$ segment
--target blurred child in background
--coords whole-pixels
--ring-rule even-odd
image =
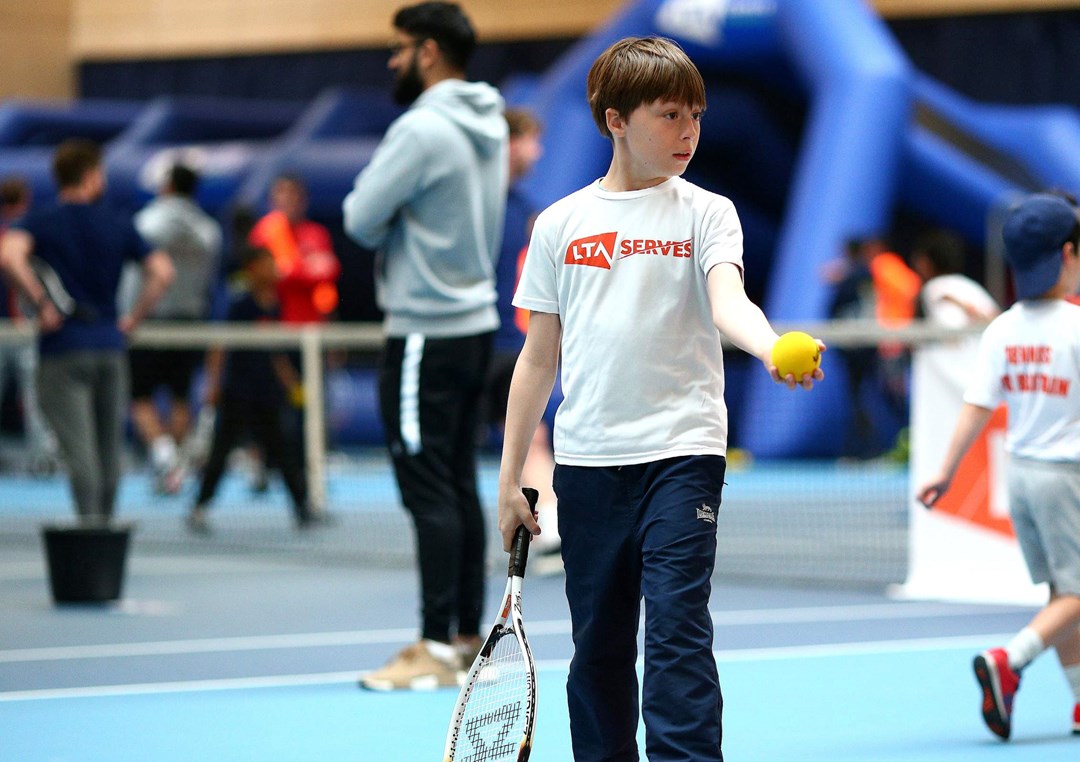
[[[1067,301],[1080,285],[1080,218],[1075,207],[1059,196],[1035,193],[1011,211],[1002,229],[1006,258],[1012,269],[1018,302],[991,322],[981,336],[979,352],[944,461],[936,475],[918,489],[917,498],[931,508],[950,488],[961,461],[1000,404],[1005,404],[1009,413],[1004,447],[1008,455],[1008,506],[1017,538],[1033,583],[1049,583],[1050,599],[1031,621],[1001,647],[991,648],[975,656],[973,667],[982,692],[981,706],[985,724],[1000,739],[1010,738],[1014,700],[1025,668],[1047,649],[1054,648],[1074,696],[1073,731],[1080,734],[1080,307]]]
[[[197,533],[209,533],[207,510],[225,470],[227,458],[247,431],[273,462],[278,465],[292,500],[294,515],[298,528],[305,528],[317,522],[318,518],[309,505],[307,484],[298,442],[286,441],[280,417],[286,402],[298,407],[303,406],[303,389],[295,368],[284,353],[264,350],[224,350],[216,347],[210,351],[207,360],[206,404],[216,406],[217,414],[212,445],[196,503],[187,517],[188,528]],[[266,324],[279,321],[278,274],[272,253],[264,247],[250,247],[241,252],[241,265],[247,288],[229,305],[228,321]]]

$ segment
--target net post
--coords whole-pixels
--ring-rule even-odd
[[[324,387],[322,353],[322,337],[318,326],[308,326],[303,329],[301,336],[301,351],[302,381],[305,393],[304,436],[306,458],[305,466],[311,510],[318,514],[324,513],[326,506],[325,465],[326,455]]]

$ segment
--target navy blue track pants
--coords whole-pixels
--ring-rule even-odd
[[[722,698],[713,651],[713,627],[708,607],[716,549],[716,525],[727,461],[720,456],[691,456],[620,467],[557,466],[553,482],[559,501],[559,523],[575,649],[567,685],[575,762],[632,762],[639,759],[636,738],[639,712],[638,683],[636,669],[638,624],[643,600],[645,605],[644,664],[640,711],[646,726],[646,754],[650,762],[722,762]]]

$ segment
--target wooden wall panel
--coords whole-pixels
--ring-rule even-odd
[[[74,84],[73,65],[70,48],[71,30],[70,21],[72,0],[0,0],[0,99],[16,97],[37,98],[68,98],[72,93]]]
[[[75,3],[72,52],[76,60],[169,57],[382,46],[389,37],[390,18],[404,0],[62,0]],[[497,41],[576,36],[593,29],[623,5],[624,0],[462,0],[484,41]],[[1080,0],[869,0],[885,17],[910,17],[1078,8]],[[0,4],[27,3],[32,0],[0,0]]]
[[[1061,10],[1080,8],[1080,0],[873,0],[872,4],[884,17],[893,18],[951,16],[959,15],[997,13],[1018,13],[1036,11]]]
[[[405,2],[398,0],[140,0],[75,0],[73,53],[80,60],[141,57],[165,57],[383,46],[390,38],[392,14]],[[591,30],[622,5],[623,0],[467,0],[463,3],[483,41],[575,36]]]

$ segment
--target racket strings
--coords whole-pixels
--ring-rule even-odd
[[[471,693],[461,720],[458,753],[454,758],[463,762],[501,762],[505,760],[517,760],[520,746],[526,730],[526,715],[529,696],[527,669],[521,649],[513,632],[508,630],[497,641],[488,660],[476,673]]]

